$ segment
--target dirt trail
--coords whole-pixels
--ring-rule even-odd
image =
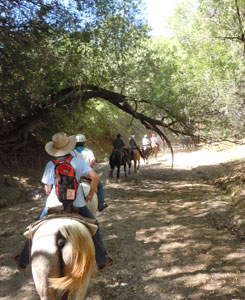
[[[210,172],[216,172],[217,166],[211,164],[223,162],[229,158],[229,154],[212,153],[207,150],[195,152],[186,152],[175,155],[175,169],[171,170],[171,164],[170,155],[165,153],[159,158],[157,162],[153,161],[147,166],[140,166],[140,171],[136,174],[132,173],[126,180],[122,171],[120,181],[112,180],[105,185],[105,194],[109,207],[102,213],[98,213],[97,217],[101,225],[102,233],[107,250],[112,254],[115,263],[105,274],[99,274],[91,282],[86,300],[131,300],[135,299],[154,300],[245,300],[245,244],[225,229],[218,226],[213,215],[220,212],[229,212],[229,205],[221,200],[222,192],[209,183]],[[43,202],[31,202],[0,210],[1,240],[0,268],[1,272],[0,285],[0,300],[39,300],[32,281],[30,269],[24,273],[17,272],[12,257],[19,249],[24,240],[22,234],[26,227],[38,214],[43,206]],[[106,181],[106,177],[108,173],[108,165],[101,165],[97,169],[103,172],[102,180]],[[237,157],[242,154],[240,147],[237,151]],[[234,149],[231,154],[234,158]],[[198,165],[207,165],[199,168]]]

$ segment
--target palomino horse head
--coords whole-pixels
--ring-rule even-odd
[[[57,290],[68,291],[69,299],[80,300],[84,299],[88,287],[89,281],[95,270],[95,253],[94,246],[90,232],[85,225],[78,221],[67,217],[49,219],[38,228],[34,235],[32,242],[31,256],[32,260],[32,272],[35,285],[41,300],[52,300],[56,299]]]

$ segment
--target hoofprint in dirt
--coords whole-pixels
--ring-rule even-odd
[[[221,201],[221,192],[208,182],[209,168],[213,171],[217,166],[208,166],[208,155],[205,162],[203,151],[194,152],[175,154],[175,168],[171,170],[170,155],[166,154],[146,166],[141,165],[139,173],[130,175],[127,179],[113,180],[105,184],[105,194],[109,207],[97,215],[107,250],[114,258],[114,264],[104,274],[98,274],[91,282],[87,295],[86,300],[124,300],[128,299],[183,300],[205,299],[210,300],[245,300],[245,244],[227,230],[214,224],[214,213],[220,212],[224,215],[229,213],[229,204]],[[26,273],[18,273],[11,257],[17,253],[24,241],[23,233],[27,225],[34,220],[45,203],[35,201],[0,210],[1,238],[1,257],[0,300],[39,300],[32,281],[30,267]],[[106,179],[109,169],[107,164],[99,166],[103,173],[102,181]],[[206,169],[191,168],[199,165],[206,164]],[[186,164],[181,168],[181,162]]]

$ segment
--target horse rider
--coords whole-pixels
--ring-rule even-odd
[[[139,148],[137,144],[136,143],[135,138],[134,140],[135,136],[136,135],[131,135],[129,138],[129,144],[131,149],[138,149]]]
[[[186,146],[187,148],[191,148],[192,144],[192,139],[190,135],[184,135],[183,146],[183,147]]]
[[[142,140],[142,150],[145,156],[146,156],[146,152],[151,151],[151,143],[149,139],[148,138],[147,134],[145,134]]]
[[[121,135],[119,134],[118,133],[117,137],[113,142],[113,146],[115,151],[120,151],[120,153],[123,149],[123,147],[125,147],[124,141],[121,139]]]
[[[120,159],[122,164],[123,158],[125,158],[128,162],[129,164],[130,162],[128,156],[128,154],[124,148],[125,146],[125,144],[121,137],[121,136],[120,132],[117,136],[117,137],[113,142],[113,144],[114,150],[112,150],[120,153]]]
[[[158,147],[158,151],[159,149],[159,143],[157,137],[158,136],[154,133],[153,132],[151,139],[151,146],[152,148],[156,146]]]
[[[72,156],[82,158],[93,170],[94,165],[96,164],[96,160],[93,151],[90,149],[85,147],[86,141],[86,136],[82,134],[77,134],[76,137],[76,144],[75,148],[71,151]],[[104,200],[104,190],[102,182],[99,180],[97,188],[98,200],[98,209],[100,212],[107,207],[108,207],[108,205]]]
[[[97,188],[99,177],[91,167],[80,158],[74,157],[69,161],[75,171],[77,183],[79,182],[81,177],[85,176],[91,179],[91,189],[85,200],[80,185],[78,185],[77,194],[75,199],[73,205],[79,212],[80,215],[86,218],[93,219],[98,227],[98,229],[93,237],[92,236],[95,248],[96,262],[100,271],[103,272],[109,265],[113,264],[112,258],[108,255],[107,255],[101,235],[98,221],[86,206],[86,202],[91,200]],[[61,132],[53,135],[52,140],[45,145],[46,152],[57,160],[64,160],[72,155],[69,153],[73,150],[76,144],[76,136],[74,135],[68,137],[65,133]],[[48,195],[45,207],[39,218],[41,219],[50,212],[48,211],[58,206],[62,206],[62,203],[58,199],[56,192],[55,179],[55,165],[52,160],[47,163],[43,175],[42,180],[46,194]],[[30,261],[30,254],[31,240],[28,239],[21,253],[15,256],[16,265],[20,272],[25,270]]]
[[[130,151],[131,150],[137,149],[139,152],[142,158],[144,158],[144,156],[141,150],[140,149],[140,148],[137,144],[134,138],[135,138],[135,135],[131,135],[129,138]]]
[[[148,138],[147,134],[145,134],[142,140],[142,145],[143,149],[149,147],[151,147],[151,144],[149,139]]]

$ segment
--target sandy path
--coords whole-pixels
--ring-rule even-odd
[[[109,206],[104,212],[97,215],[102,228],[102,232],[107,249],[113,256],[115,263],[106,273],[98,275],[91,283],[86,300],[129,300],[133,299],[170,300],[198,299],[217,300],[245,300],[245,244],[225,230],[216,228],[213,221],[213,213],[227,209],[227,203],[220,201],[221,192],[209,183],[209,168],[213,171],[217,166],[207,166],[216,162],[223,162],[236,154],[240,158],[242,148],[225,153],[213,153],[207,150],[195,152],[183,152],[175,156],[175,168],[171,171],[170,164],[170,155],[165,153],[157,162],[153,161],[149,166],[141,166],[139,173],[130,175],[127,179],[122,178],[118,181],[108,182],[105,186],[105,195]],[[25,228],[36,216],[42,208],[43,203],[31,202],[0,210],[1,240],[0,268],[1,272],[0,285],[0,300],[38,300],[32,280],[30,270],[24,273],[18,273],[11,258],[17,252],[24,241],[22,234]],[[97,170],[103,170],[103,178],[104,182],[108,173],[108,165],[100,165]],[[196,167],[201,164],[206,165],[205,169]]]

